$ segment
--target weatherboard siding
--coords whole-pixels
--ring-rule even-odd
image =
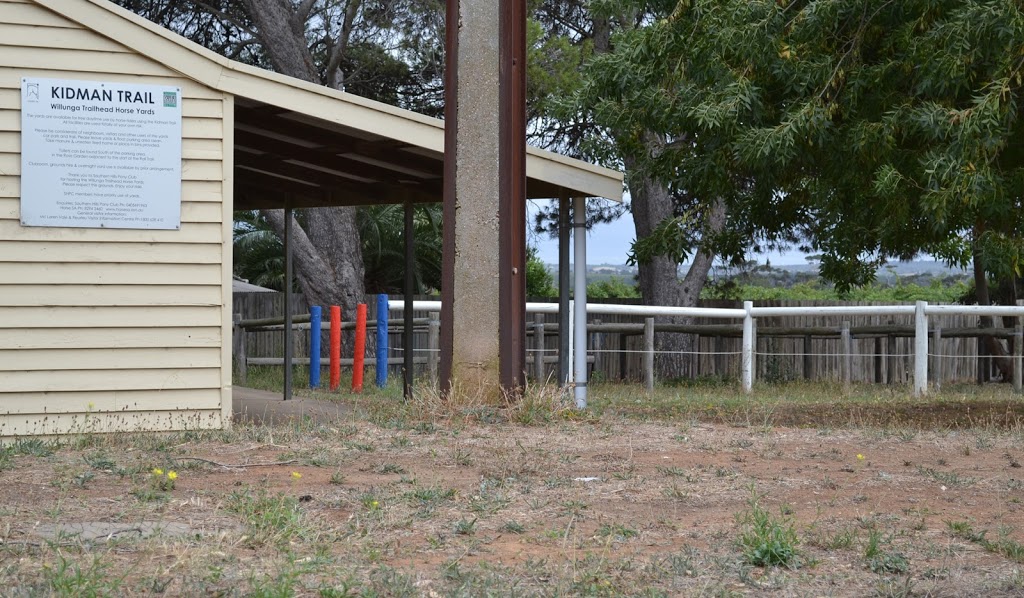
[[[88,432],[220,428],[230,421],[230,246],[231,222],[232,99],[30,0],[0,0],[0,437]],[[182,230],[145,230],[22,227],[20,221],[21,80],[30,77],[173,85],[182,88]]]

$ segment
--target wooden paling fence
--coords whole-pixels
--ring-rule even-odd
[[[846,317],[806,315],[756,318],[755,376],[757,380],[780,381],[799,379],[909,384],[914,374],[914,316],[859,315]],[[644,381],[652,348],[648,320],[640,315],[589,315],[588,320],[588,344],[592,380]],[[991,380],[995,368],[979,340],[978,316],[941,314],[930,316],[929,376],[934,384],[975,380]],[[690,377],[738,378],[741,368],[741,324],[694,317],[684,326],[658,320],[651,331],[658,336],[670,333],[690,335],[692,350],[680,356]],[[556,314],[532,314],[528,320],[528,374],[537,379],[552,380],[557,376],[559,333]],[[436,312],[416,311],[414,342],[418,375],[436,374],[438,316]],[[244,352],[250,364],[279,363],[284,354],[282,326],[263,326],[244,333]],[[235,293],[234,312],[244,321],[282,316],[283,307],[281,293]],[[404,351],[399,313],[390,314],[389,361],[397,369]],[[895,305],[873,302],[759,301],[757,307],[794,307]],[[308,363],[310,325],[298,323],[294,336],[296,363]],[[983,332],[1008,339],[1010,354],[1014,342],[1020,342],[1010,327]],[[742,308],[739,301],[704,301],[700,307]],[[294,315],[309,314],[301,295],[295,295]],[[376,320],[376,298],[367,296],[368,319]],[[617,299],[590,303],[641,304],[637,301]],[[343,314],[343,320],[350,322],[353,314]],[[536,355],[543,357],[540,365],[535,362]],[[351,342],[345,343],[346,350],[351,353]]]

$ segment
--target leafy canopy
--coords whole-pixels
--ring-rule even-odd
[[[632,133],[624,137],[625,149],[642,157],[641,167],[679,191],[701,198],[724,197],[736,222],[714,241],[724,255],[739,256],[755,239],[778,244],[800,239],[805,250],[822,253],[821,272],[842,288],[870,282],[879,263],[888,258],[909,258],[925,250],[962,266],[970,259],[973,243],[991,274],[1021,273],[1024,164],[1019,103],[1024,55],[1024,15],[1018,3],[974,0],[681,0],[677,2],[629,0],[596,4],[616,11],[633,10],[654,15],[639,27],[620,31],[613,39],[614,51],[591,59],[578,100],[594,106],[598,123]],[[662,230],[658,249],[681,254],[686,235]],[[669,140],[661,149],[642,155],[644,130],[664,132]],[[678,219],[662,226],[686,226]]]

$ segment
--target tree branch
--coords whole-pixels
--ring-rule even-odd
[[[304,0],[295,10],[295,17],[298,21],[305,23],[309,17],[312,9],[318,0]]]
[[[202,0],[187,0],[198,8],[225,21],[230,23],[254,38],[258,38],[257,33],[241,21],[229,14],[212,7]]]
[[[361,4],[361,0],[350,0],[345,10],[344,17],[338,39],[331,50],[326,72],[328,79],[328,85],[340,90],[344,84],[344,77],[340,70],[340,65],[347,51],[355,19]]]

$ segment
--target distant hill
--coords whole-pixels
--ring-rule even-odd
[[[958,276],[969,277],[973,275],[973,269],[950,268],[942,262],[929,260],[907,262],[892,262],[878,269],[876,275],[880,282],[894,281],[897,277],[903,278],[925,276],[935,277]],[[637,275],[637,267],[623,264],[587,264],[588,279],[614,277],[630,280]],[[771,270],[800,274],[816,274],[819,266],[815,263],[799,264],[771,265]],[[716,267],[712,269],[711,276],[735,276],[740,271],[735,268]],[[547,263],[547,269],[557,275],[557,264]],[[684,275],[689,265],[684,263],[680,268],[680,275]],[[761,264],[759,268],[763,270],[766,264]]]
[[[973,269],[950,268],[945,263],[933,260],[927,260],[907,262],[892,262],[878,269],[875,275],[881,280],[885,278],[894,278],[894,274],[901,277],[926,275],[935,276],[969,276],[973,275]],[[772,266],[772,269],[798,273],[816,273],[818,269],[817,263]]]

